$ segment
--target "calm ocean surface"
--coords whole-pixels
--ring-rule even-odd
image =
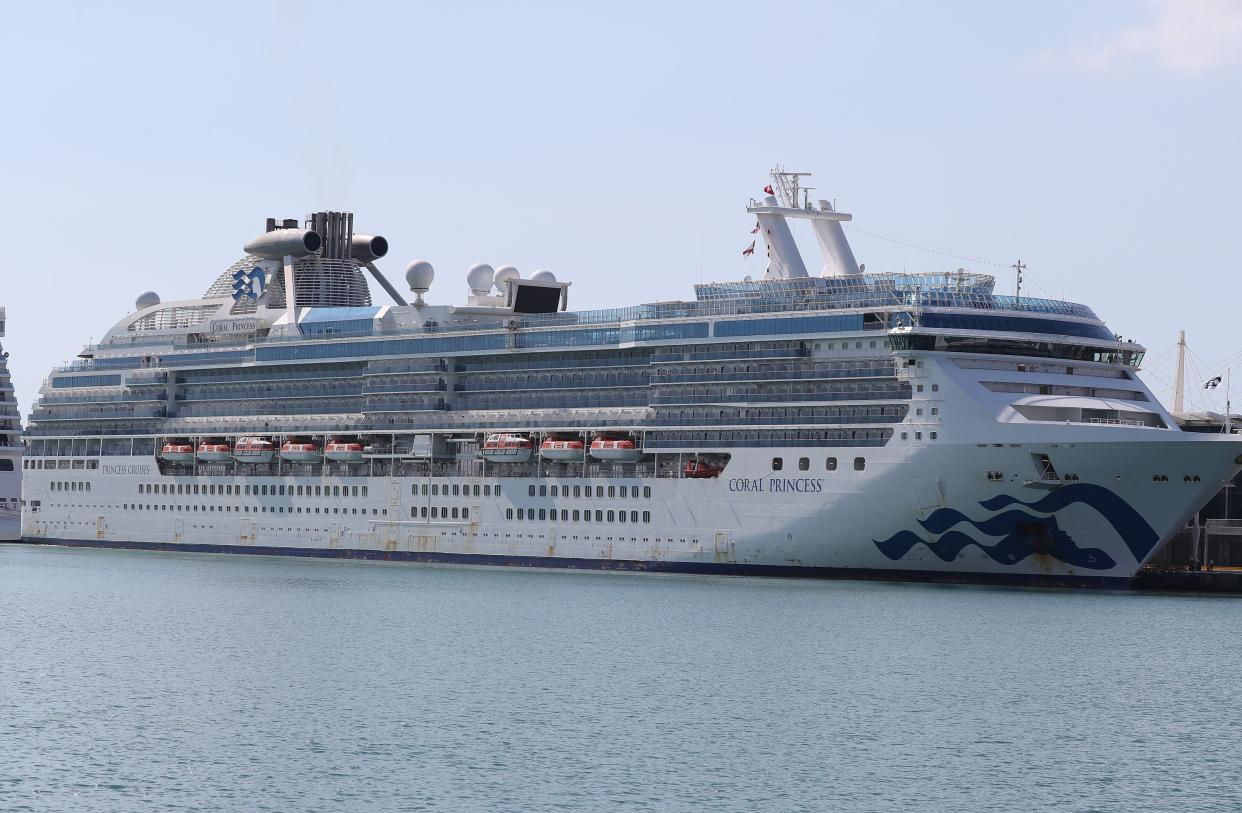
[[[1242,600],[1054,591],[429,567],[416,565],[0,546],[0,811],[34,811],[799,810],[901,810],[1234,811],[1242,809]]]

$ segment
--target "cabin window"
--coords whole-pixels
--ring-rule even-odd
[[[804,471],[809,470],[810,464],[809,458],[805,457],[799,458],[798,466],[799,470]]]
[[[580,520],[580,512],[577,508],[572,511],[572,521],[577,522]]]
[[[501,494],[501,488],[500,484],[496,484],[494,487],[494,495],[496,496],[500,496]]]
[[[643,496],[646,498],[651,498],[651,486],[644,486],[644,492]]]
[[[645,523],[650,523],[651,519],[651,515],[650,511],[646,511],[642,512],[643,519],[641,520]]]
[[[931,433],[930,431],[930,439],[934,440],[937,439],[938,435],[936,431],[932,431]]]
[[[592,518],[592,514],[590,510],[583,510],[583,520],[586,522],[591,522]]]
[[[607,513],[607,521],[611,523],[615,521],[615,511],[609,510]]]
[[[480,496],[480,486],[476,484],[473,487],[473,496]],[[365,486],[364,488],[364,497],[365,495]]]
[[[618,511],[618,522],[622,523],[626,523],[626,511]]]
[[[598,498],[603,498],[604,494],[604,490],[603,486],[595,486],[595,496]]]
[[[616,496],[615,491],[615,486],[608,486],[608,497],[613,498]]]
[[[358,486],[352,486],[351,496],[356,497],[358,497],[359,493],[359,491]]]
[[[514,515],[514,509],[510,508],[506,510],[506,518],[509,519],[513,519]]]
[[[777,457],[773,457],[771,464],[771,469],[774,471],[779,471],[783,469],[783,458]]]
[[[491,492],[491,488],[490,484],[483,486],[483,496],[490,496]]]
[[[581,497],[581,487],[576,484],[573,488],[573,497]]]
[[[918,392],[923,392],[924,390],[924,385],[922,384],[918,384],[916,390]]]
[[[452,516],[453,520],[458,518],[458,508],[453,506],[452,511]]]
[[[459,496],[459,485],[455,483],[452,487],[452,496]]]
[[[431,494],[437,496],[438,496],[439,492],[439,484],[432,484],[431,489]]]
[[[539,485],[539,495],[542,497],[547,495],[547,485]]]
[[[932,384],[930,389],[934,392],[938,392],[939,388],[939,384]]]
[[[528,486],[528,496],[532,496],[532,497],[536,495],[536,486],[532,484]]]
[[[538,511],[538,516],[539,520],[546,520],[546,509],[540,508]]]
[[[854,470],[859,471],[865,470],[866,461],[864,457],[855,457],[854,460]]]
[[[603,522],[603,514],[602,510],[595,510],[595,522]]]

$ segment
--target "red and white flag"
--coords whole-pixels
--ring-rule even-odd
[[[742,256],[748,256],[753,255],[754,251],[755,251],[756,241],[752,241],[749,247],[748,247],[742,251]]]
[[[773,195],[774,193],[773,187],[769,184],[764,187],[763,190],[766,194]]]
[[[751,233],[754,234],[759,232],[761,227],[759,223],[757,223],[755,227],[751,230]]]

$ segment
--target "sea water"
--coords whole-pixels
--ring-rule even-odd
[[[279,558],[0,546],[0,811],[414,811],[431,810],[814,811],[1230,811],[1242,809],[1242,601],[1230,598],[842,582],[470,568]]]

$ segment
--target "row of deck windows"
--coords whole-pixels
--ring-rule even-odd
[[[797,462],[798,470],[802,471],[806,471],[810,470],[811,464],[810,458],[806,457],[800,457]],[[838,467],[838,461],[836,457],[827,457],[825,461],[825,470],[830,471],[835,471]],[[855,457],[853,461],[853,466],[854,470],[859,471],[865,470],[866,465],[866,461],[864,457]],[[771,467],[773,471],[780,471],[784,469],[784,458],[778,457],[773,457]]]
[[[579,510],[559,509],[559,520],[563,522],[591,522],[593,512],[595,522],[626,523],[628,513],[628,523],[640,523],[640,513],[642,523],[651,523],[651,512],[600,510]],[[516,520],[558,521],[558,509],[530,509],[516,508]],[[506,510],[506,519],[515,519],[515,509],[511,508]]]
[[[88,481],[53,481],[49,484],[52,491],[78,491],[89,492],[92,484]]]
[[[192,512],[250,513],[297,514],[352,515],[367,514],[367,508],[355,508],[325,507],[263,506],[202,505],[196,504],[179,505],[159,504],[123,504],[123,510],[138,510]],[[387,515],[387,509],[371,508],[370,515]]]
[[[416,496],[420,494],[435,496],[443,495],[462,496],[500,496],[502,487],[498,484],[494,485],[462,484],[454,484],[424,483],[411,485],[411,495]]]
[[[469,507],[425,506],[411,507],[409,515],[413,518],[452,519],[469,520]]]
[[[528,496],[562,496],[567,497],[571,496],[571,486],[544,485],[536,486],[532,484],[528,486]],[[606,487],[607,497],[614,498],[618,496],[618,489],[620,498],[630,497],[635,499],[639,497],[639,486],[623,486],[610,486]],[[574,485],[572,489],[572,497],[592,497],[592,486],[584,486]],[[594,497],[601,498],[605,497],[605,486],[594,486]],[[651,498],[651,486],[642,486],[642,497]]]
[[[285,496],[364,497],[368,496],[368,487],[366,486],[273,485],[192,484],[179,484],[160,483],[156,484],[138,484],[138,494],[163,494]]]

